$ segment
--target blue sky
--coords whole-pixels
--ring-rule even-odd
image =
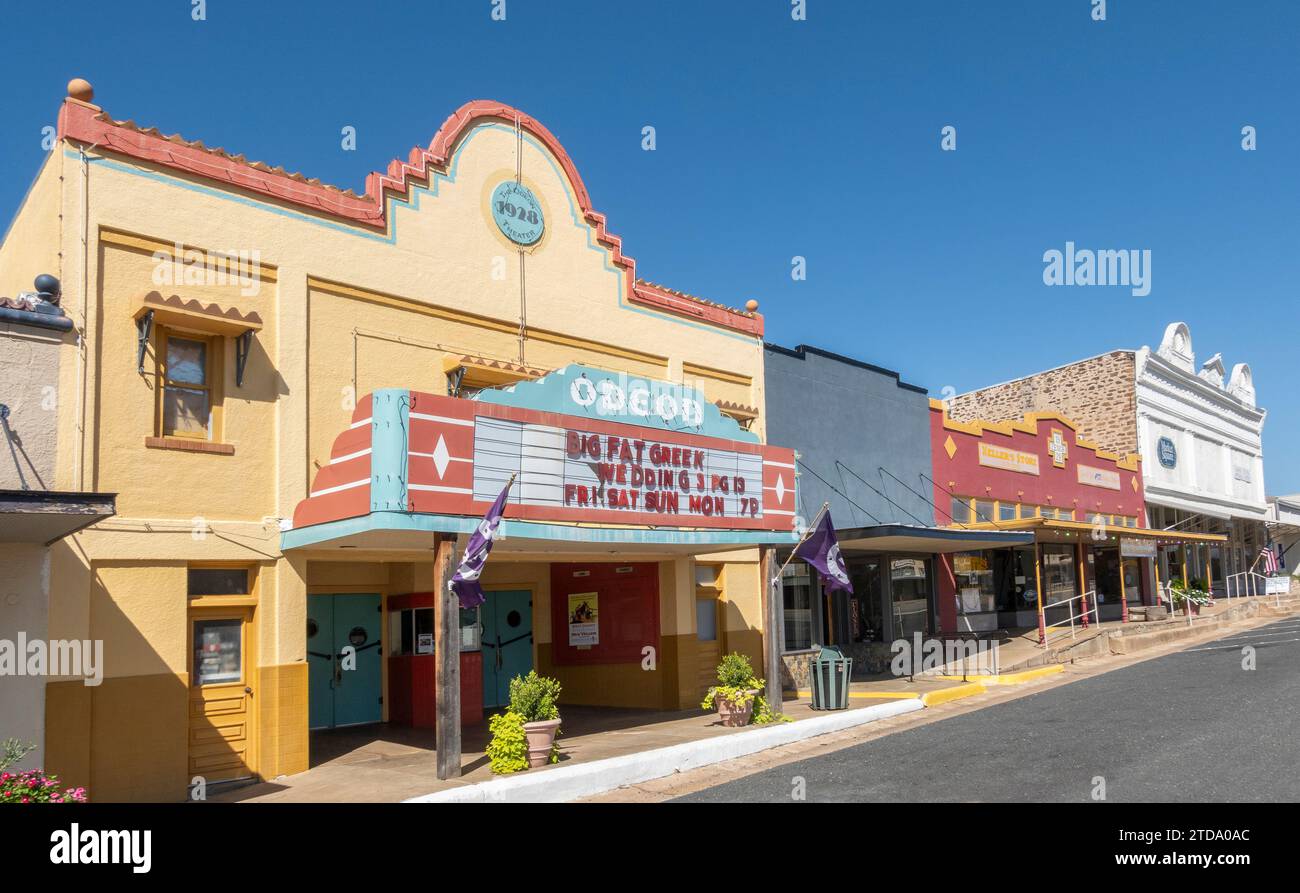
[[[190,0],[11,5],[0,40],[6,71],[0,94],[0,215],[7,223],[41,161],[40,128],[52,123],[69,77],[87,77],[108,112],[361,191],[366,173],[428,141],[447,114],[473,97],[503,100],[540,118],[570,151],[592,195],[646,278],[735,306],[756,297],[777,344],[808,343],[892,368],[935,393],[968,390],[1116,348],[1155,347],[1168,321],[1190,325],[1199,362],[1220,351],[1226,365],[1249,362],[1268,418],[1264,434],[1268,492],[1300,493],[1300,414],[1296,406],[1300,208],[1299,4],[1288,0],[1108,0],[1106,22],[1091,20],[1091,0],[807,0],[807,22],[791,21],[789,0],[715,0],[705,3],[506,0],[506,22],[491,21],[492,0],[345,3],[208,0],[206,21],[192,21]],[[1135,298],[1127,288],[1046,287],[1042,253],[1069,240],[1082,247],[1151,249],[1152,293]],[[957,152],[939,150],[943,126],[957,127]],[[1258,151],[1241,151],[1242,126],[1257,127]],[[357,127],[357,151],[341,150],[340,129]],[[641,127],[656,127],[658,150],[641,150]],[[791,280],[791,258],[807,257],[807,281]]]

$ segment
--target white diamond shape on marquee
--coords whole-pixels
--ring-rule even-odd
[[[446,468],[450,461],[450,455],[442,435],[439,435],[438,441],[432,455],[433,460],[440,479],[443,478]]]
[[[784,496],[786,491],[783,479],[783,475],[778,474],[778,480],[775,489],[778,501],[778,504],[783,504]]]

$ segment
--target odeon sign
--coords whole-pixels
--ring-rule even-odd
[[[570,383],[570,397],[578,407],[594,407],[599,415],[616,416],[625,414],[644,419],[653,415],[670,424],[677,420],[686,427],[699,427],[703,421],[703,405],[694,397],[663,390],[653,393],[645,383],[637,382],[626,388],[608,379],[595,382],[586,378],[577,378]]]

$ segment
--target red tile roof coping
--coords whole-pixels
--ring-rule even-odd
[[[407,160],[393,159],[386,172],[369,173],[363,195],[258,162],[175,135],[165,135],[155,128],[143,128],[130,121],[115,121],[96,105],[67,97],[59,113],[59,137],[201,177],[380,231],[387,229],[385,196],[406,197],[413,182],[428,183],[431,167],[445,173],[454,148],[461,136],[479,119],[499,119],[519,126],[541,140],[557,159],[567,175],[587,222],[596,228],[598,241],[613,253],[613,262],[625,271],[627,290],[632,302],[761,338],[764,330],[762,314],[723,305],[636,278],[636,260],[622,253],[621,237],[608,232],[605,215],[593,210],[586,187],[568,153],[543,124],[509,105],[487,100],[474,100],[460,107],[443,123],[427,149],[413,148]]]

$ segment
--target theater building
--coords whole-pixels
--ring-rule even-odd
[[[534,668],[561,678],[566,704],[674,709],[696,705],[723,650],[743,650],[761,666],[764,545],[792,541],[796,494],[793,451],[766,445],[762,317],[646,282],[593,205],[572,158],[540,121],[498,102],[472,101],[450,115],[427,146],[369,176],[362,195],[111,116],[96,105],[88,84],[74,80],[59,115],[58,138],[9,234],[23,253],[0,249],[6,271],[53,272],[65,283],[63,305],[80,337],[58,344],[57,487],[68,491],[118,493],[115,516],[51,546],[48,636],[104,641],[103,684],[56,678],[45,688],[44,765],[98,800],[181,800],[194,780],[270,779],[309,768],[311,730],[384,721],[429,726],[436,702],[433,646],[443,547],[460,549],[510,475],[515,475],[502,533],[482,578],[488,603],[457,616],[461,717],[471,723],[503,701],[510,676]]]
[[[1031,413],[1016,421],[958,421],[951,418],[943,401],[930,401],[931,440],[935,505],[952,528],[1014,530],[1032,533],[1032,542],[1011,549],[968,551],[945,557],[938,579],[940,626],[948,633],[1040,628],[1040,639],[1051,626],[1075,620],[1129,620],[1133,611],[1162,603],[1161,587],[1170,582],[1158,557],[1168,549],[1205,549],[1222,543],[1222,536],[1152,529],[1147,525],[1140,456],[1111,453],[1081,436],[1075,422],[1056,412]]]

